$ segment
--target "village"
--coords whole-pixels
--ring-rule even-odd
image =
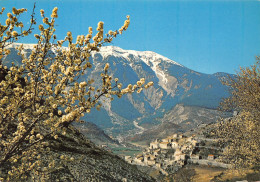
[[[144,166],[148,166],[156,168],[164,174],[166,175],[170,172],[176,171],[182,167],[187,164],[195,164],[212,166],[216,167],[229,168],[230,166],[226,164],[219,162],[218,160],[221,155],[217,152],[208,153],[208,151],[218,151],[219,149],[212,147],[204,145],[204,140],[198,137],[194,135],[190,136],[186,136],[182,134],[174,134],[163,139],[157,139],[150,143],[149,147],[145,149],[142,153],[135,156],[125,156],[125,160],[129,163]],[[206,140],[210,139],[205,139]]]

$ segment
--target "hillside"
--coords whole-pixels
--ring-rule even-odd
[[[79,129],[79,130],[86,138],[90,140],[97,145],[107,144],[114,145],[119,145],[119,142],[116,140],[114,140],[106,134],[103,130],[93,123],[89,122],[84,122],[84,124],[81,124],[75,123],[74,126]]]
[[[51,139],[48,140],[50,149],[50,152],[45,153],[42,154],[41,159],[50,164],[51,164],[54,160],[56,164],[63,164],[59,167],[56,167],[49,172],[44,175],[37,175],[36,173],[28,175],[28,179],[25,181],[35,181],[36,178],[39,181],[84,181],[127,181],[154,181],[151,177],[139,171],[136,166],[129,164],[119,157],[113,154],[98,147],[93,143],[88,140],[77,130],[73,127],[70,127],[66,135],[59,135],[59,138],[57,140]],[[62,155],[74,160],[66,160],[65,161],[59,160]],[[3,172],[8,165],[0,167],[0,171]]]
[[[224,112],[216,109],[204,108],[206,107],[190,106],[181,104],[177,104],[173,109],[168,111],[164,116],[164,117],[160,119],[163,122],[170,122],[180,126],[184,131],[190,130],[195,128],[203,124],[215,123],[221,118],[226,118],[232,116],[232,113],[228,112]]]
[[[174,133],[176,133],[183,132],[183,131],[180,126],[170,122],[165,122],[161,124],[150,129],[148,129],[141,133],[136,135],[127,137],[125,140],[142,146],[149,145],[149,143],[155,139],[160,138],[164,138]]]
[[[66,167],[69,171],[73,177],[79,181],[90,181],[88,180],[97,181],[123,181],[124,178],[128,180],[139,181],[153,181],[151,178],[142,173],[138,171],[136,167],[128,164],[123,160],[117,156],[100,148],[98,148],[92,143],[86,140],[84,136],[72,128],[71,132],[71,136],[68,138],[63,138],[53,145],[54,152],[65,153],[74,157],[75,158],[75,162],[68,163]],[[82,160],[77,162],[77,158]]]
[[[191,130],[195,129],[200,126],[212,123],[216,123],[220,117],[223,118],[230,117],[232,114],[228,112],[223,112],[215,109],[211,109],[195,106],[186,106],[182,104],[177,104],[173,109],[168,111],[163,117],[158,119],[161,124],[157,125],[142,132],[133,136],[127,137],[126,140],[135,143],[146,145],[156,138],[160,139],[168,136],[174,133],[182,133]]]

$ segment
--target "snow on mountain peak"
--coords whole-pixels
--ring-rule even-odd
[[[99,53],[105,58],[108,56],[123,57],[129,60],[128,56],[131,55],[140,59],[146,63],[147,65],[151,66],[151,63],[159,64],[158,62],[164,61],[170,63],[183,67],[185,67],[184,66],[168,58],[154,52],[150,51],[143,51],[129,50],[125,50],[119,47],[113,46],[103,46],[98,53]],[[36,44],[15,43],[14,43],[11,44],[6,47],[9,48],[13,48],[18,47],[22,44],[25,49],[33,49],[33,48]],[[92,53],[95,54],[96,52]]]
[[[148,65],[150,66],[149,62],[160,62],[160,60],[177,65],[182,67],[184,66],[168,58],[154,52],[150,51],[143,51],[129,50],[125,50],[119,47],[113,46],[105,46],[101,48],[99,52],[104,57],[111,55],[118,57],[123,57],[127,58],[130,54],[142,60]]]
[[[131,56],[135,57],[134,61],[141,61],[143,62],[151,68],[159,79],[159,85],[163,87],[167,92],[169,95],[171,92],[166,86],[166,85],[168,81],[169,75],[166,70],[162,68],[160,64],[163,63],[167,63],[183,67],[182,65],[163,56],[154,52],[150,51],[141,51],[129,50],[125,50],[119,47],[111,46],[106,46],[101,48],[99,52],[103,57],[103,59],[107,58],[108,56],[112,56],[122,58],[128,61],[131,68],[134,63],[132,58],[131,60]]]

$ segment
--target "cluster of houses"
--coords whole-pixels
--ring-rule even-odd
[[[137,155],[134,157],[129,156],[125,156],[125,160],[130,163],[140,165],[149,166],[153,166],[163,170],[167,168],[167,166],[172,165],[182,166],[186,163],[189,156],[192,155],[192,152],[194,148],[197,144],[197,142],[194,137],[195,136],[187,137],[181,134],[180,135],[176,134],[173,135],[163,139],[156,139],[155,141],[151,142],[149,147],[144,150],[142,154]]]
[[[139,154],[133,157],[129,156],[125,156],[125,160],[130,163],[138,165],[149,166],[158,168],[162,173],[168,174],[165,170],[169,166],[174,166],[178,168],[182,167],[184,165],[188,162],[195,163],[202,160],[198,154],[194,154],[194,148],[200,144],[196,139],[194,135],[189,137],[181,134],[175,134],[163,139],[156,139],[155,141],[151,142],[149,147],[144,150],[142,154]],[[210,153],[204,161],[209,162],[213,164],[215,161],[215,156]]]

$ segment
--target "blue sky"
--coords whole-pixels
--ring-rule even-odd
[[[166,0],[106,0],[38,0],[36,12],[39,16],[39,10],[44,8],[46,15],[50,15],[53,8],[57,6],[59,17],[56,22],[58,39],[62,39],[66,34],[67,31],[71,31],[75,37],[79,34],[87,34],[89,25],[95,27],[99,21],[104,21],[105,25],[105,30],[114,30],[121,27],[127,14],[131,16],[131,22],[128,30],[114,40],[113,45],[126,49],[145,51],[147,50],[156,52],[173,60],[191,69],[204,73],[226,72],[230,73],[234,73],[239,70],[239,66],[248,66],[255,63],[255,56],[260,54],[260,1],[243,0],[245,1],[234,0]],[[7,8],[8,11],[14,6],[18,8],[24,7],[29,9],[27,15],[29,15],[32,9],[34,0],[0,0],[0,5]],[[36,40],[32,38],[27,38],[22,41],[31,44]],[[42,22],[40,16],[37,17],[38,22]]]

